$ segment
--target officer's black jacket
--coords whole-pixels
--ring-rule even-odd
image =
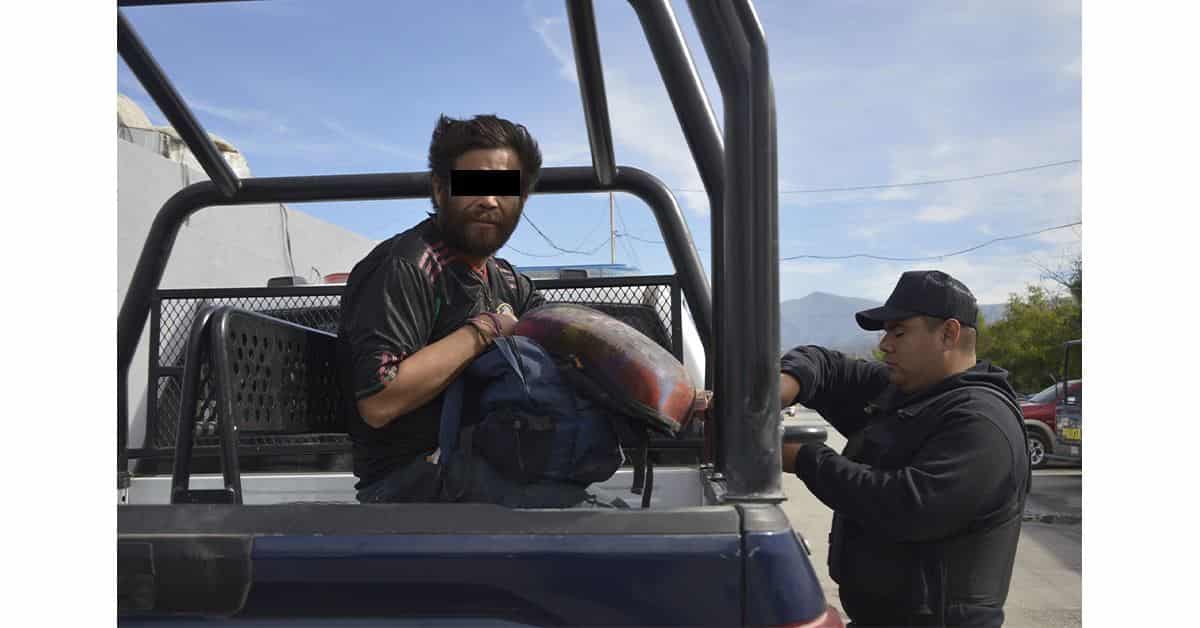
[[[843,606],[856,622],[1000,625],[1009,585],[1029,477],[1024,428],[1018,415],[1003,398],[975,387],[987,387],[1012,401],[1015,396],[1004,370],[985,362],[916,394],[904,395],[889,383],[885,364],[851,358],[832,350],[807,345],[785,354],[780,369],[801,382],[797,402],[818,412],[849,440],[842,456],[823,444],[804,445],[795,457],[796,474],[812,493],[835,512],[830,538],[829,567],[832,578],[839,583]]]

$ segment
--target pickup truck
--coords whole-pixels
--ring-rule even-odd
[[[559,295],[612,310],[683,357],[680,313],[684,299],[705,354],[705,387],[714,392],[713,407],[688,437],[654,443],[641,470],[625,468],[595,489],[623,498],[629,508],[511,509],[485,504],[357,504],[353,498],[353,476],[346,471],[347,436],[338,416],[331,331],[313,315],[336,313],[339,286],[181,292],[158,289],[180,226],[191,214],[208,207],[255,203],[429,197],[429,172],[240,179],[232,172],[123,14],[118,14],[118,51],[211,179],[189,185],[166,201],[150,228],[118,316],[117,412],[118,624],[174,624],[199,618],[232,625],[679,625],[841,627],[843,620],[822,594],[805,542],[783,514],[779,449],[783,438],[778,395],[778,260],[775,246],[738,244],[777,242],[775,115],[765,36],[749,0],[689,4],[720,85],[726,121],[720,132],[668,0],[632,1],[709,196],[714,232],[711,285],[674,197],[659,178],[615,161],[591,0],[567,0],[567,9],[592,153],[591,167],[545,167],[534,194],[621,191],[637,195],[653,210],[676,272],[666,277],[603,279],[570,290],[662,285],[671,296],[667,314],[649,304]],[[158,417],[141,446],[130,446],[129,370],[139,338],[149,322],[153,349],[150,391],[175,390],[157,396]],[[184,300],[185,315],[169,330],[167,308]],[[129,0],[118,5],[172,4],[168,1]],[[286,301],[299,295],[311,301],[299,307]],[[545,282],[546,292],[568,287]]]
[[[1068,381],[1065,392],[1062,382],[1058,382],[1019,402],[1024,419],[1029,446],[1030,460],[1032,468],[1042,468],[1052,461],[1071,460],[1077,458],[1070,455],[1070,445],[1064,445],[1059,437],[1056,410],[1065,403],[1069,397],[1080,398],[1082,389],[1081,379],[1073,379]]]

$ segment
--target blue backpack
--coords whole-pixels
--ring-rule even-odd
[[[460,430],[471,429],[470,447],[504,477],[521,484],[553,479],[585,485],[610,479],[624,461],[618,437],[619,419],[577,392],[563,376],[555,359],[536,342],[524,336],[498,337],[492,348],[475,359],[445,392],[439,435],[439,445],[444,457],[458,447]]]

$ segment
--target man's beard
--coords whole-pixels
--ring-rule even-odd
[[[491,256],[505,244],[515,230],[523,211],[523,201],[510,220],[505,221],[503,212],[481,212],[476,209],[452,209],[448,207],[438,210],[435,220],[443,238],[449,246],[467,255],[482,259]],[[502,222],[490,233],[472,235],[469,231],[471,219],[483,215],[496,215]]]

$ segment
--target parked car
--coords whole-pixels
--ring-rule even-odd
[[[1070,450],[1061,446],[1056,437],[1056,407],[1063,405],[1063,385],[1056,383],[1018,403],[1024,416],[1031,465],[1035,468],[1044,468],[1049,461],[1058,459],[1069,460],[1078,457],[1071,454]],[[1069,380],[1067,389],[1070,396],[1078,398],[1081,394],[1081,379]]]

